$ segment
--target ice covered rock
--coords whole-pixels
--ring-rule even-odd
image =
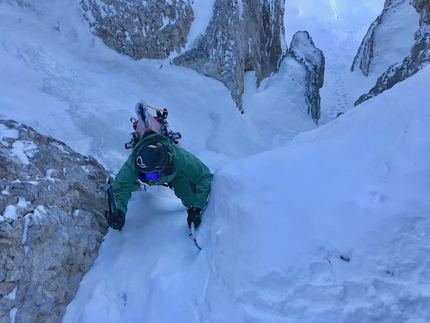
[[[380,60],[392,65],[386,66],[379,64],[378,72],[384,66],[384,70],[377,80],[375,85],[367,94],[363,94],[355,103],[355,106],[381,93],[418,72],[430,62],[430,30],[429,21],[430,1],[419,0],[415,1],[392,0],[385,2],[385,6],[382,13],[372,25],[362,44],[351,69],[358,67],[362,70],[365,75],[374,72],[378,64],[376,58],[377,55]],[[400,32],[404,35],[405,30],[414,30],[412,44],[405,43],[405,37],[399,37]],[[399,39],[395,42],[396,48],[387,45],[388,41],[387,36],[391,35],[393,39]],[[378,29],[386,38],[378,38]],[[394,26],[398,26],[399,32],[393,29],[393,22]],[[416,12],[419,12],[419,22],[417,17]]]
[[[315,47],[314,43],[308,32],[304,31],[299,31],[293,36],[288,53],[288,56],[298,61],[304,68],[304,72],[306,75],[304,89],[305,87],[305,100],[308,107],[308,112],[317,124],[320,116],[320,99],[321,101],[319,90],[323,85],[324,81],[325,59],[323,52]]]

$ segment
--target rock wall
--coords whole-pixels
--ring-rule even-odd
[[[200,37],[193,48],[173,59],[173,64],[189,67],[207,76],[212,77],[224,83],[231,92],[232,97],[238,108],[242,113],[242,95],[244,91],[244,72],[249,71],[254,71],[257,79],[257,87],[264,78],[277,70],[285,47],[283,22],[284,8],[284,0],[245,0],[241,1],[229,0],[215,0],[212,19],[204,35]]]
[[[317,124],[320,117],[321,108],[320,103],[321,100],[319,90],[323,85],[324,81],[325,63],[325,58],[323,53],[320,49],[316,48],[313,41],[308,32],[304,31],[300,31],[293,36],[288,53],[288,56],[293,58],[305,67],[306,75],[306,84],[304,85],[305,91],[305,99],[308,109],[308,113]]]
[[[75,297],[81,277],[89,270],[98,254],[98,250],[108,227],[103,212],[106,208],[104,200],[104,183],[106,175],[105,169],[92,158],[81,155],[73,151],[63,143],[35,132],[32,128],[10,121],[0,120],[0,292],[0,322],[32,323],[37,322],[44,323],[61,322],[67,305]]]
[[[420,0],[411,3],[420,15],[419,28],[414,34],[415,42],[412,47],[409,55],[404,58],[401,62],[391,65],[378,79],[375,85],[368,93],[363,95],[355,102],[355,106],[381,93],[413,75],[419,71],[430,63],[430,26],[429,22],[430,8],[430,0]]]
[[[428,0],[415,0],[414,6],[418,13],[420,13],[420,27],[423,27],[427,25],[430,25],[430,1]]]
[[[129,0],[125,1],[117,0],[82,0],[81,4],[86,13],[84,17],[89,21],[95,35],[99,36],[107,45],[118,52],[138,60],[143,58],[156,59],[166,59],[173,51],[180,53],[187,41],[187,36],[194,18],[194,14],[189,0],[151,1]]]
[[[370,26],[367,33],[363,39],[351,67],[351,71],[360,70],[366,77],[375,72],[379,74],[386,70],[390,65],[402,61],[409,51],[414,42],[413,34],[415,33],[418,27],[418,20],[419,18],[409,0],[386,0],[383,9],[381,13]]]

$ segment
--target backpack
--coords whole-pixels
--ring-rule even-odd
[[[135,108],[137,119],[133,117],[130,118],[134,131],[130,134],[132,137],[129,142],[125,143],[125,149],[133,149],[140,140],[146,135],[154,132],[159,134],[168,138],[175,144],[179,146],[179,139],[182,138],[181,134],[178,132],[174,132],[168,129],[168,124],[167,120],[168,113],[167,109],[162,109],[156,108],[146,104],[146,102],[142,100],[136,104]],[[156,112],[156,116],[150,115],[148,108],[154,109]]]

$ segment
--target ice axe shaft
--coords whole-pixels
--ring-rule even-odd
[[[121,231],[122,226],[120,227],[117,226],[119,216],[118,215],[118,210],[113,190],[112,184],[108,184],[108,187],[106,191],[108,202],[108,211],[106,211],[105,216],[108,221],[108,224],[113,228],[119,231]]]
[[[203,249],[198,245],[195,235],[195,227],[194,223],[191,223],[191,228],[190,226],[191,234],[190,232],[189,236],[193,241],[195,246],[200,250]]]

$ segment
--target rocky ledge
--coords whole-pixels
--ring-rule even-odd
[[[108,228],[103,212],[105,208],[104,195],[105,169],[94,158],[84,156],[74,151],[62,142],[40,134],[31,128],[13,121],[0,120],[0,306],[0,322],[30,323],[35,322],[61,322],[66,307],[76,294],[81,278],[91,267],[98,254],[99,247]]]

